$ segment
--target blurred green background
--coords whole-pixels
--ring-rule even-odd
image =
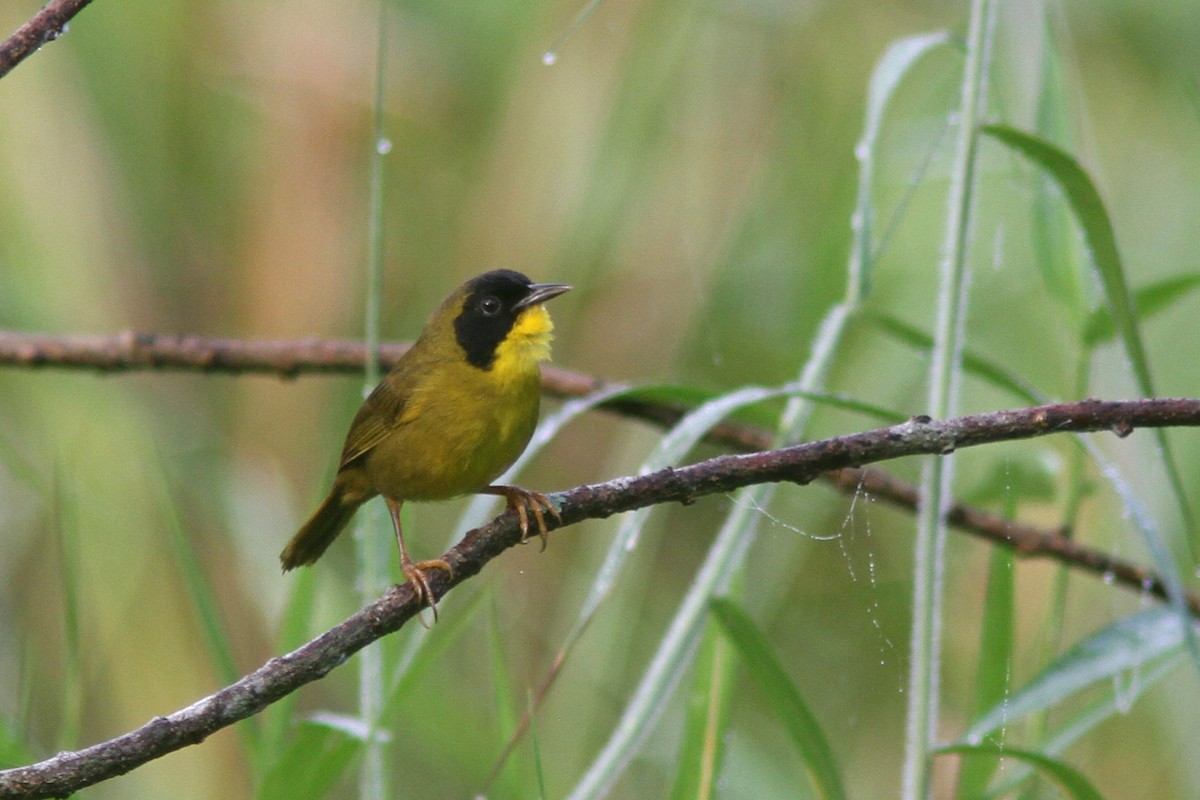
[[[963,33],[967,4],[942,2],[697,2],[608,0],[543,64],[581,4],[489,1],[391,4],[387,31],[384,338],[411,339],[439,299],[467,277],[502,265],[577,288],[555,304],[557,364],[609,378],[725,390],[793,379],[824,311],[843,291],[868,79],[876,59],[897,38],[938,28]],[[363,325],[377,7],[374,3],[95,0],[62,36],[0,82],[0,329],[102,335],[129,329],[238,338],[361,337]],[[92,376],[86,372],[0,369],[0,717],[33,758],[99,741],[187,705],[221,686],[169,531],[175,518],[210,583],[237,668],[245,673],[277,652],[281,612],[297,578],[278,574],[277,552],[321,496],[363,387],[354,377]],[[1134,286],[1195,271],[1200,240],[1200,7],[1192,0],[1035,3],[1001,3],[988,118],[1034,130],[1046,58],[1062,62],[1054,139],[1079,157],[1101,187]],[[903,745],[912,516],[818,486],[781,488],[750,559],[742,597],[824,725],[853,797],[894,797]],[[555,534],[549,550],[515,549],[445,601],[434,641],[457,613],[468,618],[389,723],[392,781],[422,797],[468,797],[478,792],[507,735],[498,692],[518,707],[548,668],[617,525],[610,519]],[[722,496],[660,511],[537,720],[548,796],[563,796],[600,748],[732,500]],[[1074,324],[1044,284],[1033,251],[1035,196],[1029,168],[995,143],[983,143],[967,343],[1053,397],[1073,397],[1079,349]],[[931,331],[961,54],[947,47],[925,59],[891,104],[877,153],[876,225],[886,228],[868,307]],[[1190,754],[1200,730],[1195,674],[1185,667],[1067,754],[1111,798],[1196,796],[1200,765]],[[82,794],[87,798],[252,797],[257,783],[238,732],[231,730]],[[635,472],[659,436],[648,426],[593,413],[572,424],[519,480],[546,491]],[[729,728],[722,797],[792,797],[805,790],[804,769],[754,687],[742,679]],[[958,736],[968,719],[988,547],[955,534],[949,547],[942,735]],[[856,324],[837,358],[829,389],[908,413],[924,410],[926,356]],[[1200,297],[1187,296],[1143,327],[1161,395],[1197,395]],[[959,493],[982,495],[991,476],[1028,468],[1060,476],[1068,444],[1049,438],[960,454]],[[1041,633],[1055,570],[1045,563],[1017,563],[1018,647],[1013,680],[1026,678],[1048,658]],[[673,702],[612,796],[664,797],[673,779],[683,700]],[[1063,621],[1067,643],[1153,601],[1089,578],[1072,578]],[[313,635],[359,607],[348,539],[317,565]],[[1175,523],[1150,436],[1099,440],[1168,528]],[[1085,504],[1078,535],[1098,548],[1146,563],[1144,549],[1103,487]],[[355,713],[357,671],[351,666],[302,691],[298,712]],[[465,503],[415,507],[410,544],[419,555],[437,552]],[[1135,393],[1119,349],[1101,349],[1086,393],[1115,399]],[[966,379],[962,410],[981,411],[1019,404],[990,385]],[[822,409],[809,432],[815,438],[877,425],[873,419]],[[1016,499],[1022,518],[1054,527],[1063,498]],[[1191,432],[1172,433],[1188,487],[1200,469]],[[0,30],[13,31],[40,3],[3,3]],[[491,796],[534,797],[534,789],[511,775]],[[508,666],[511,684],[494,686],[496,653]],[[920,463],[906,460],[888,468],[915,480]],[[349,776],[329,796],[356,796]],[[529,767],[527,743],[513,759]]]

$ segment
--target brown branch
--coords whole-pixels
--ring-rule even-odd
[[[55,40],[65,32],[70,19],[91,2],[91,0],[52,0],[8,38],[0,43],[0,78],[4,77],[18,64],[45,44]]]
[[[778,450],[723,456],[687,466],[575,488],[555,496],[565,525],[666,502],[688,503],[700,496],[729,492],[748,485],[766,482],[809,483],[823,473],[905,456],[945,454],[959,448],[1070,431],[1085,432],[1108,430],[1124,435],[1139,427],[1200,426],[1200,399],[1155,399],[1123,402],[1088,401],[997,412],[936,422],[920,417],[896,426],[801,444]],[[148,761],[200,741],[217,730],[252,715],[292,691],[327,674],[363,647],[404,625],[419,609],[408,583],[395,588],[347,620],[288,655],[272,659],[243,679],[169,716],[156,718],[137,730],[77,752],[64,752],[37,764],[0,772],[0,798],[62,797],[81,788],[127,772]],[[453,575],[434,570],[430,581],[437,597],[479,572],[488,562],[521,539],[513,516],[506,513],[485,527],[473,531],[442,557],[453,567]]]
[[[104,373],[132,371],[194,371],[235,375],[252,374],[293,378],[302,374],[362,374],[367,352],[362,342],[349,340],[239,340],[127,332],[113,336],[58,336],[0,331],[0,366],[79,369]],[[956,528],[1001,545],[1012,547],[1019,556],[1052,558],[1071,567],[1109,578],[1124,587],[1166,599],[1165,585],[1156,573],[1068,539],[1058,532],[1011,521],[963,503],[951,507],[949,520]],[[919,499],[916,487],[875,468],[838,470],[823,476],[843,492],[853,493],[862,489],[889,503],[913,511]],[[543,369],[543,387],[547,394],[561,398],[580,397],[612,386],[599,378],[554,367]],[[677,422],[687,410],[624,396],[602,404],[601,409],[667,426]],[[712,430],[708,439],[744,451],[766,450],[772,443],[766,431],[735,423],[723,423]],[[381,361],[386,369],[408,349],[408,344],[382,344]],[[1200,610],[1200,600],[1192,603]]]

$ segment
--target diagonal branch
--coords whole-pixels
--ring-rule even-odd
[[[244,340],[128,332],[110,336],[61,336],[0,331],[0,366],[74,369],[107,373],[134,371],[180,371],[235,375],[271,375],[291,379],[303,374],[362,374],[367,349],[361,341],[312,339],[294,340]],[[1020,556],[1052,558],[1074,568],[1113,579],[1118,585],[1166,599],[1164,584],[1154,572],[1079,543],[1056,532],[1013,521],[959,502],[951,507],[948,519],[955,528],[993,542],[1013,547]],[[833,471],[822,477],[848,495],[863,490],[893,505],[913,512],[920,496],[914,486],[875,468],[849,468]],[[543,390],[553,397],[580,397],[610,388],[611,384],[593,376],[549,366],[543,368]],[[631,397],[617,397],[600,405],[607,411],[665,426],[674,425],[687,410]],[[707,439],[743,451],[760,451],[771,447],[771,436],[767,431],[728,421],[713,428]],[[389,369],[408,348],[408,344],[386,343],[380,346],[382,366]]]
[[[935,422],[921,416],[891,427],[801,444],[778,450],[722,456],[680,468],[668,468],[650,474],[577,487],[554,496],[566,525],[660,503],[683,502],[761,482],[809,483],[823,473],[906,456],[943,454],[959,448],[1066,432],[1112,431],[1122,436],[1142,427],[1200,426],[1200,399],[1154,399],[1122,402],[1086,401],[997,412]],[[61,753],[41,763],[0,772],[0,798],[59,797],[131,770],[151,760],[188,745],[253,714],[300,687],[322,677],[365,646],[404,625],[419,610],[410,586],[404,583],[337,626],[289,654],[271,660],[241,680],[169,716],[158,717],[137,730],[80,751]],[[484,527],[473,531],[442,557],[453,567],[453,576],[435,570],[430,581],[437,597],[478,573],[487,563],[521,539],[514,516],[506,513]],[[1200,613],[1200,605],[1190,597],[1192,613]]]
[[[18,64],[45,44],[56,39],[66,31],[68,21],[92,1],[90,0],[51,0],[27,22],[0,44],[0,78],[4,77]]]

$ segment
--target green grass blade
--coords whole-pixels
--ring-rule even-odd
[[[1050,142],[1006,125],[991,124],[982,126],[982,132],[1024,155],[1054,181],[1068,201],[1082,230],[1087,247],[1104,289],[1115,324],[1126,347],[1139,388],[1150,397],[1154,394],[1149,364],[1139,330],[1133,300],[1129,290],[1112,223],[1097,189],[1088,174],[1074,158]]]
[[[313,570],[299,570],[282,614],[276,652],[289,652],[308,641],[316,603],[317,573]],[[263,737],[262,756],[265,763],[274,763],[280,756],[292,727],[298,703],[299,693],[294,692],[273,703],[263,714]]]
[[[728,723],[728,714],[733,695],[733,662],[730,641],[713,625],[707,625],[701,642],[685,718],[675,781],[669,797],[673,800],[708,800],[716,796],[716,783],[725,748],[724,732]]]
[[[962,355],[962,368],[968,373],[1032,405],[1049,402],[1048,396],[1026,382],[1017,374],[997,364],[986,357],[969,349],[964,349]],[[921,350],[928,351],[933,350],[933,337],[903,321],[885,314],[872,313],[864,315],[864,320],[877,327],[896,340]]]
[[[1068,154],[1049,142],[1014,128],[1002,125],[988,125],[981,127],[983,132],[1024,155],[1055,181],[1070,205],[1081,228],[1086,245],[1104,290],[1114,326],[1125,348],[1139,391],[1148,398],[1155,395],[1149,362],[1141,336],[1134,301],[1129,290],[1112,223],[1095,184],[1079,163]],[[1155,435],[1161,448],[1163,461],[1180,513],[1193,562],[1200,561],[1193,515],[1164,429],[1155,429]]]
[[[957,754],[973,757],[984,757],[995,759],[1006,757],[1026,762],[1060,785],[1068,795],[1075,800],[1103,800],[1102,796],[1080,771],[1063,762],[1035,751],[988,745],[953,745],[936,749],[936,754]]]
[[[19,734],[18,727],[11,718],[0,716],[0,769],[6,769],[32,763],[35,759]]]
[[[1174,304],[1200,285],[1200,274],[1190,273],[1161,280],[1134,291],[1134,305],[1139,319],[1146,320]],[[1116,337],[1116,326],[1110,308],[1102,307],[1093,311],[1089,317],[1084,332],[1084,341],[1090,348],[1111,341]]]
[[[1002,705],[1007,698],[1013,657],[1014,633],[1014,597],[1013,554],[1006,549],[994,548],[991,554],[976,677],[976,689],[974,701],[975,715],[982,715],[995,706]],[[994,770],[994,763],[981,759],[967,760],[960,772],[957,796],[966,798],[980,795],[985,791]]]
[[[517,728],[519,715],[515,700],[513,675],[505,655],[501,632],[501,624],[494,599],[490,604],[488,631],[489,676],[491,683],[492,702],[502,742],[512,735]],[[503,770],[493,780],[494,794],[507,797],[519,797],[517,774],[511,769]]]
[[[927,413],[938,420],[956,414],[961,381],[968,280],[970,264],[968,256],[974,204],[978,145],[977,126],[987,106],[987,89],[995,22],[995,4],[989,0],[972,0],[959,105],[957,109],[957,136],[946,209],[946,231],[939,268],[934,345],[930,358]],[[923,800],[927,795],[929,753],[935,739],[939,715],[941,642],[947,526],[944,512],[952,492],[955,459],[950,455],[927,458],[923,463],[914,547],[908,682],[901,787],[902,800]]]
[[[343,726],[326,724],[318,721],[308,720],[300,724],[290,745],[266,774],[255,796],[257,800],[317,800],[326,796],[336,784],[346,778],[356,759],[362,754],[363,738],[354,735]]]
[[[722,528],[644,674],[610,738],[569,796],[574,800],[602,797],[632,756],[645,733],[657,717],[699,643],[706,604],[740,564],[750,540],[742,520],[747,508],[761,508],[761,504],[737,504]],[[790,390],[749,387],[718,398],[691,412],[663,437],[654,453],[642,463],[643,471],[676,463],[714,426],[740,407],[784,395]],[[625,515],[555,662],[563,663],[609,593],[653,509],[648,507]]]
[[[190,600],[196,616],[216,678],[223,685],[233,684],[242,676],[230,647],[231,637],[225,629],[216,595],[205,573],[199,556],[186,530],[170,488],[165,484],[166,466],[162,463],[154,481],[160,512]],[[247,750],[250,762],[256,765],[261,763],[262,745],[261,720],[252,716],[237,726]]]
[[[868,419],[890,424],[908,419],[909,415],[879,405],[843,395],[821,392],[807,391],[794,384],[780,393],[779,398],[807,400],[816,405],[860,414]],[[629,391],[622,399],[662,404],[689,411],[723,396],[720,392],[710,391],[694,387],[672,385],[643,386]],[[740,407],[731,412],[727,417],[751,424],[766,427],[778,424],[778,412],[773,412],[765,403]]]
[[[364,341],[367,351],[367,360],[364,378],[364,398],[380,380],[380,341],[384,248],[384,157],[392,148],[385,138],[384,114],[389,22],[387,1],[379,0],[376,22],[372,138],[370,144],[369,166],[370,170],[365,278]],[[369,603],[388,587],[390,562],[384,543],[387,537],[368,535],[368,531],[380,527],[372,523],[381,516],[376,502],[372,508],[358,514],[356,552],[357,581],[363,604]],[[358,657],[359,714],[373,726],[379,723],[386,703],[384,654],[382,644],[364,648]],[[365,745],[359,776],[359,800],[385,800],[389,795],[389,776],[382,743],[372,737]]]
[[[1114,682],[1110,682],[1100,696],[1065,721],[1059,728],[1044,739],[1040,752],[1050,756],[1060,755],[1105,721],[1117,715],[1126,713],[1140,697],[1162,679],[1185,663],[1186,657],[1182,650],[1177,650],[1151,666],[1126,688],[1118,690]],[[1021,766],[1006,773],[1005,779],[994,788],[993,795],[999,797],[1006,796],[1025,782],[1034,774],[1031,766]]]
[[[942,30],[903,38],[892,43],[874,67],[869,84],[864,129],[854,152],[859,161],[857,195],[852,220],[853,240],[851,246],[847,303],[855,305],[869,294],[873,257],[873,230],[874,208],[872,201],[872,188],[874,176],[874,158],[885,111],[897,88],[916,63],[928,52],[949,41],[949,35]]]
[[[77,501],[74,493],[66,490],[67,482],[60,473],[56,478],[53,499],[53,508],[61,568],[61,584],[63,601],[64,665],[64,680],[59,693],[62,717],[57,744],[62,749],[78,748],[82,727],[84,694],[80,624],[79,588],[82,584],[81,557]]]
[[[845,800],[846,795],[832,750],[817,719],[787,674],[780,660],[761,632],[741,609],[730,601],[718,598],[712,601],[711,609],[723,632],[734,645],[755,684],[766,697],[787,730],[802,759],[814,787],[825,800]]]
[[[1064,206],[1059,192],[1053,190],[1053,180],[1040,174],[1033,187],[1032,230],[1036,262],[1049,293],[1071,316],[1071,321],[1077,326],[1088,313],[1086,258],[1082,256],[1069,211]],[[1061,58],[1052,27],[1045,18],[1050,14],[1044,13],[1042,22],[1041,73],[1039,84],[1036,114],[1037,134],[1046,140],[1066,145],[1070,142],[1071,119],[1065,111],[1071,107],[1066,91]]]
[[[1200,642],[1191,623],[1192,618],[1181,577],[1175,565],[1174,558],[1148,510],[1117,468],[1100,449],[1094,439],[1081,434],[1077,437],[1092,459],[1099,467],[1108,483],[1114,488],[1121,500],[1129,519],[1141,536],[1163,583],[1172,607],[1178,616],[1186,644],[1191,655],[1194,666],[1200,671]]]
[[[1083,640],[1063,654],[1022,687],[982,715],[961,738],[967,744],[977,744],[999,729],[1035,712],[1051,708],[1080,690],[1101,681],[1109,681],[1126,672],[1139,669],[1149,662],[1180,648],[1184,641],[1178,614],[1172,608],[1155,608],[1121,619]]]
[[[462,595],[467,599],[451,614],[443,614],[433,631],[422,631],[421,635],[425,644],[412,652],[409,658],[396,666],[392,673],[385,701],[382,719],[393,719],[400,711],[404,700],[419,684],[428,671],[442,664],[445,652],[469,629],[476,615],[483,607],[484,593]]]

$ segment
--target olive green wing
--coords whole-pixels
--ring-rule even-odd
[[[386,376],[363,403],[351,425],[343,449],[339,469],[360,457],[376,446],[393,431],[408,420],[411,415],[407,399],[410,394],[400,377],[394,373]]]

